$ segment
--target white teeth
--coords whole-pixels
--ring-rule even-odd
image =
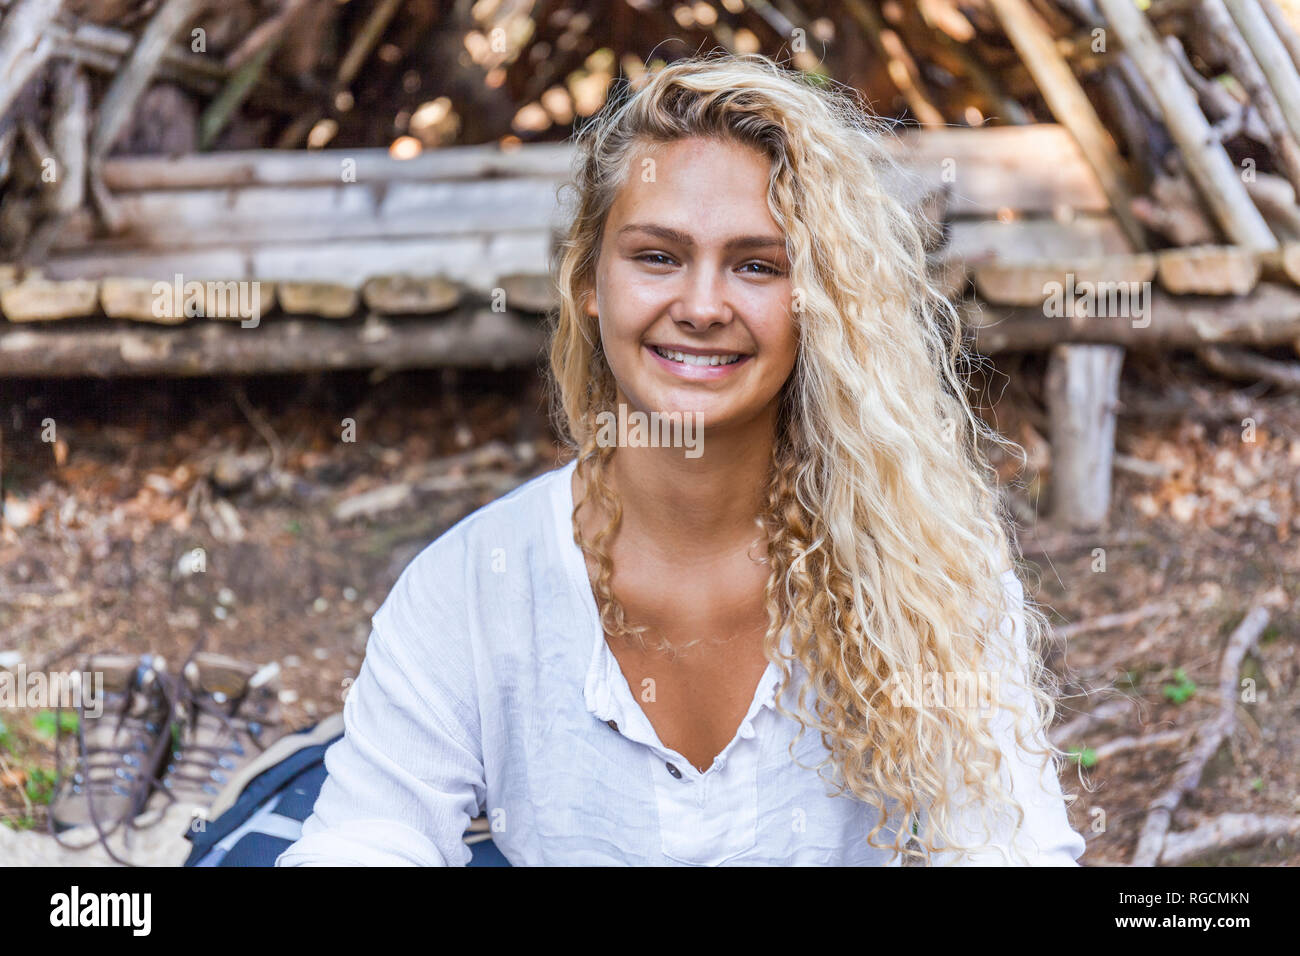
[[[694,366],[705,366],[726,365],[733,364],[742,357],[738,354],[726,354],[696,355],[654,347],[657,354],[676,362]]]

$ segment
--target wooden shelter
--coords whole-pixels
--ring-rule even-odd
[[[563,222],[571,124],[598,108],[616,72],[634,80],[657,61],[710,48],[766,52],[814,75],[854,87],[876,111],[902,119],[895,145],[912,176],[897,186],[935,226],[932,265],[965,315],[978,351],[1048,350],[1054,509],[1066,524],[1095,527],[1107,512],[1119,367],[1126,349],[1192,348],[1221,373],[1294,388],[1300,381],[1297,365],[1253,350],[1300,343],[1300,47],[1288,5],[1265,0],[1153,0],[1144,12],[1130,0],[1046,0],[785,2],[508,4],[389,0],[241,2],[0,0],[0,242],[0,375],[59,377],[293,371],[319,368],[530,365],[540,358],[543,314],[556,302],[547,264]]]

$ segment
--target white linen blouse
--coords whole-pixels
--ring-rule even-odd
[[[816,732],[806,731],[795,748],[796,765],[787,749],[799,725],[773,707],[780,670],[771,662],[734,737],[704,773],[661,743],[606,643],[581,550],[572,538],[572,463],[533,479],[461,520],[413,559],[374,616],[365,659],[344,703],[345,735],[326,752],[327,778],[300,838],[277,859],[276,865],[466,865],[472,854],[462,837],[471,818],[487,813],[495,843],[512,865],[883,865],[891,854],[868,846],[864,838],[879,816],[874,807],[847,796],[830,796],[831,787],[812,769],[828,754]],[[1008,715],[997,735],[1006,756],[1004,778],[1026,802],[1026,821],[1016,842],[1033,864],[1074,866],[1086,843],[1069,825],[1058,778],[1014,744]],[[1005,864],[996,836],[972,858],[941,851],[935,865]],[[1003,573],[1020,647],[1024,647],[1023,590],[1012,569]],[[783,704],[794,711],[804,671],[796,664]],[[958,832],[974,839],[973,818],[958,816]]]

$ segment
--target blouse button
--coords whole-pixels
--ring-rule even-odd
[[[680,771],[669,761],[666,765],[667,769],[674,778],[681,779],[682,775]]]
[[[606,722],[608,726],[612,728],[613,730],[617,732],[619,728],[616,722],[612,718]]]

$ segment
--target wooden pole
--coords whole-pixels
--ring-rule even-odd
[[[911,112],[924,127],[940,127],[945,125],[944,117],[939,109],[932,103],[914,63],[895,33],[886,27],[879,13],[866,0],[846,0],[846,6],[878,53],[887,61],[889,75],[906,101]]]
[[[1232,73],[1242,85],[1268,130],[1279,163],[1287,178],[1300,194],[1300,145],[1295,131],[1287,121],[1285,110],[1275,95],[1264,73],[1243,36],[1235,24],[1223,0],[1201,0],[1200,6],[1207,27],[1222,43]]]
[[[44,34],[44,28],[56,18],[62,8],[62,0],[20,0],[11,6],[0,25],[0,118],[6,113],[25,85],[48,59],[55,48],[53,41]]]
[[[1114,345],[1071,345],[1052,348],[1045,383],[1045,394],[1051,426],[1052,460],[1051,488],[1052,520],[1074,529],[1095,529],[1104,522],[1110,505],[1119,376],[1125,349]]]
[[[1300,140],[1300,74],[1286,49],[1256,0],[1222,0],[1252,52],[1274,93],[1293,137]]]
[[[1261,5],[1279,38],[1287,50],[1294,64],[1300,70],[1300,36],[1297,36],[1296,29],[1272,0],[1261,0]]]
[[[1142,251],[1149,247],[1143,228],[1131,210],[1133,196],[1126,179],[1119,153],[1097,114],[1037,13],[1023,0],[990,0],[990,5],[998,16],[1007,34],[1038,86],[1054,115],[1073,135],[1111,202],[1113,212],[1135,250]]]
[[[190,22],[206,4],[206,0],[166,0],[143,31],[133,51],[110,85],[99,105],[99,115],[91,140],[91,157],[97,161],[108,153],[125,127],[138,100],[148,87],[173,36]]]
[[[1251,200],[1235,167],[1200,109],[1195,97],[1146,18],[1130,0],[1098,0],[1108,21],[1156,97],[1166,124],[1194,181],[1232,243],[1259,249],[1276,249],[1277,241]]]

